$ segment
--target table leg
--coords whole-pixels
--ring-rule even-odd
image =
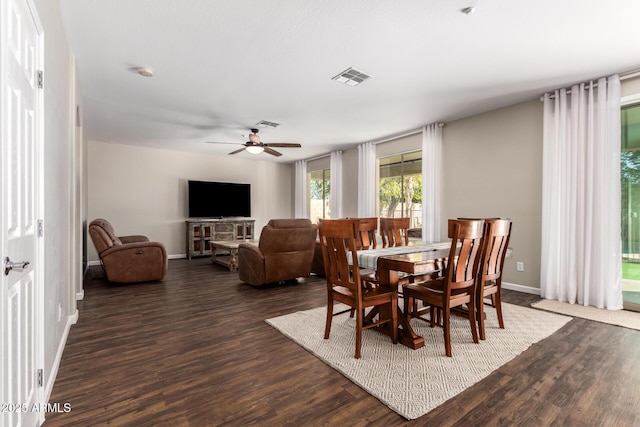
[[[216,247],[212,245],[210,245],[211,257],[212,263],[214,263],[216,259]]]
[[[237,271],[238,267],[237,260],[238,252],[238,248],[230,248],[229,250],[230,258],[229,269],[232,273],[233,272]]]
[[[422,347],[425,345],[423,337],[416,334],[402,310],[399,304],[396,308],[397,312],[399,326],[398,333],[399,342],[413,349],[417,349]],[[378,276],[382,287],[383,286],[388,286],[397,288],[398,284],[398,275],[396,271],[378,269]],[[380,313],[381,318],[385,318],[390,317],[390,314],[385,306],[380,306]],[[389,324],[382,324],[380,330],[385,333],[390,334],[389,328],[385,331],[383,327]]]

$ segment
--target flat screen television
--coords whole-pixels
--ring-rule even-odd
[[[220,182],[196,181],[188,180],[188,209],[190,218],[211,218],[234,217],[251,217],[251,209],[250,184]]]

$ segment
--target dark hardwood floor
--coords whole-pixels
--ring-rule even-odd
[[[165,282],[130,285],[110,285],[99,277],[86,279],[84,300],[79,302],[79,321],[71,330],[49,403],[71,404],[71,413],[49,413],[44,426],[246,426],[302,426],[311,425],[342,426],[399,426],[403,425],[526,426],[640,426],[640,332],[575,318],[551,337],[538,343],[488,377],[421,418],[409,422],[266,323],[267,318],[325,305],[325,282],[315,277],[282,286],[255,288],[240,282],[237,275],[205,259],[171,260]],[[504,301],[526,306],[539,298],[532,295],[504,290]],[[100,268],[92,267],[91,274],[100,276]]]

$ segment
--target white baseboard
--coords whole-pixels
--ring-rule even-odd
[[[540,295],[540,289],[527,286],[520,285],[506,282],[502,282],[502,286],[503,288],[520,292],[538,295]]]
[[[55,381],[61,361],[64,349],[67,341],[71,326],[77,322],[79,315],[78,311],[76,309],[75,313],[69,316],[59,343],[55,358],[51,367],[51,371],[46,380],[46,385],[44,393],[44,402],[49,402]]]
[[[186,254],[171,254],[166,258],[171,259],[184,259],[187,257]],[[95,260],[93,261],[88,261],[87,265],[90,266],[100,266],[101,264],[99,260]]]
[[[84,298],[84,291],[82,288],[82,290],[78,292],[77,291],[75,296],[76,300],[83,300]]]

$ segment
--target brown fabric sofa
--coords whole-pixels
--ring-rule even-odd
[[[110,223],[103,219],[94,219],[89,226],[89,233],[99,255],[107,277],[110,282],[127,283],[164,280],[167,269],[167,255],[164,245],[158,242],[150,242],[146,236],[136,235],[117,237]]]
[[[255,286],[284,281],[301,277],[309,277],[317,234],[317,226],[308,219],[273,219],[262,228],[258,246],[241,242],[238,251],[238,271],[240,280]]]

